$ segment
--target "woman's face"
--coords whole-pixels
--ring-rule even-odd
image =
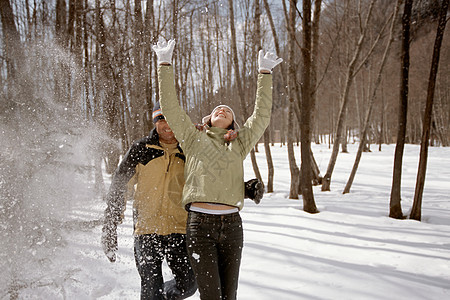
[[[233,120],[233,114],[231,110],[229,108],[225,107],[220,107],[213,111],[211,118],[211,124],[212,126],[226,129],[232,124]]]

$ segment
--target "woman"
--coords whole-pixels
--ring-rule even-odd
[[[157,55],[159,64],[158,73],[161,109],[186,155],[185,172],[185,183],[182,202],[188,211],[187,230],[187,244],[191,262],[196,278],[201,299],[236,299],[243,240],[242,222],[239,213],[244,203],[243,160],[258,141],[269,124],[272,104],[272,69],[283,60],[270,53],[265,55],[260,51],[258,60],[259,64],[258,86],[254,111],[242,128],[238,128],[233,110],[225,105],[218,106],[204,120],[207,126],[205,131],[199,131],[179,105],[174,84],[174,77],[171,61],[175,41],[171,40],[167,45],[164,40],[153,47]]]

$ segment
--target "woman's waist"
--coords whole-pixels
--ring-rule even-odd
[[[239,212],[239,208],[238,207],[220,203],[197,202],[196,202],[194,202],[190,204],[189,210],[192,211],[203,213],[216,215],[231,214]]]
[[[185,190],[183,191],[182,204],[186,209],[195,203],[196,208],[206,209],[211,210],[227,210],[237,208],[240,210],[242,209],[244,201],[244,189],[240,190],[233,191],[230,189],[227,191],[219,192],[212,190],[204,190],[200,189],[190,188],[185,186]]]
[[[193,202],[192,204],[191,202],[191,207],[195,207],[204,209],[213,210],[224,210],[237,209],[237,207],[235,206],[230,205],[221,203],[203,202]]]

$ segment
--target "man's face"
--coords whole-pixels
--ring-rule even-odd
[[[229,108],[225,107],[220,107],[215,110],[214,111],[211,117],[211,124],[212,126],[226,129],[232,124],[233,120],[233,114],[231,110]]]
[[[170,144],[171,143],[177,143],[177,141],[175,137],[173,132],[165,119],[160,119],[162,120],[158,120],[155,124],[156,130],[159,136],[160,141],[164,143]]]

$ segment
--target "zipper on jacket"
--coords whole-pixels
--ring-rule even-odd
[[[166,174],[168,174],[171,160],[170,154],[168,154],[168,153],[165,149],[164,153],[165,157],[169,158],[168,159],[168,162],[166,172]]]

